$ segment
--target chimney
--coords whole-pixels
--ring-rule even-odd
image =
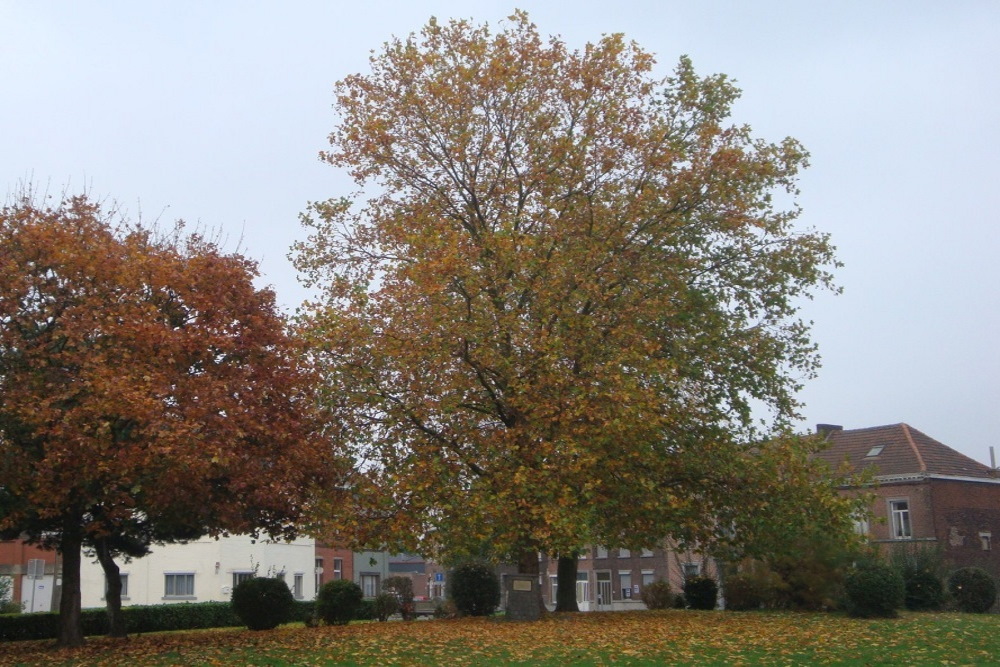
[[[817,425],[816,430],[817,434],[821,436],[825,439],[828,439],[831,433],[835,431],[843,431],[843,425],[825,424],[821,423]]]

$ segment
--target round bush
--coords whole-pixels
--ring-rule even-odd
[[[274,628],[281,624],[294,620],[296,612],[295,602],[292,594],[285,582],[276,578],[253,577],[238,584],[233,591],[231,602],[234,611],[244,624],[251,630],[266,630]]]
[[[483,563],[467,563],[457,567],[450,576],[450,597],[454,602],[460,614],[472,616],[486,616],[492,614],[500,604],[500,591],[499,580],[491,567]]]
[[[904,574],[905,592],[905,607],[912,611],[930,611],[940,609],[944,601],[944,588],[942,580],[933,572],[926,570],[919,570]]]
[[[400,604],[395,595],[386,591],[377,595],[374,599],[374,611],[376,619],[380,622],[386,622],[391,616],[399,611]]]
[[[651,583],[642,587],[641,594],[641,599],[648,609],[655,610],[670,608],[674,601],[669,582],[665,579],[659,579]]]
[[[949,592],[955,601],[957,607],[961,612],[984,613],[990,609],[995,602],[997,594],[996,584],[992,577],[983,569],[974,567],[964,567],[953,573],[948,582]]]
[[[847,596],[847,611],[852,616],[866,618],[892,618],[898,615],[897,611],[903,604],[905,596],[905,585],[901,574],[896,569],[880,564],[872,564],[852,571],[847,575],[845,582],[845,592]]]
[[[355,618],[363,599],[363,593],[360,587],[352,581],[346,580],[335,580],[322,585],[316,600],[316,615],[329,625],[345,625]]]
[[[764,600],[764,596],[759,579],[749,574],[740,573],[727,577],[724,584],[725,608],[731,611],[742,611],[757,610],[761,608]]]
[[[716,582],[713,578],[705,576],[694,576],[686,579],[684,585],[684,597],[687,603],[692,609],[711,610],[716,607],[718,592],[718,586]]]

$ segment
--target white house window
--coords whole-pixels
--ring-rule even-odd
[[[991,551],[991,532],[987,531],[979,532],[979,536],[981,541],[981,546],[983,551]]]
[[[683,574],[685,579],[692,577],[700,576],[700,563],[687,562],[683,564]]]
[[[654,556],[653,551],[650,549],[642,549],[641,553],[641,557],[644,558],[649,558]]]
[[[629,549],[619,549],[619,558],[629,558],[631,557],[631,553]]]
[[[323,558],[315,558],[315,588],[317,595],[323,583]]]
[[[304,599],[304,594],[303,592],[304,584],[303,580],[305,576],[301,573],[296,573],[293,577],[293,588],[292,590],[294,599]]]
[[[893,539],[908,539],[912,538],[912,534],[910,514],[907,500],[890,500],[889,503]]]
[[[129,575],[126,573],[120,573],[119,576],[121,583],[121,591],[120,596],[123,600],[128,598],[128,581]],[[105,599],[109,588],[107,580],[105,577]]]
[[[632,577],[631,572],[619,572],[620,587],[621,593],[621,599],[631,599],[632,595]]]
[[[171,573],[165,575],[165,579],[164,598],[183,598],[194,597],[194,573]]]
[[[600,559],[608,557],[608,551],[607,547],[599,546],[596,549],[596,555],[595,557]]]
[[[654,571],[648,570],[642,570],[642,587],[644,588],[652,584],[655,580],[655,575]]]
[[[333,558],[333,580],[339,580],[343,578],[343,559],[339,558]]]
[[[556,603],[558,599],[558,576],[550,575],[551,601],[552,603]]]
[[[361,580],[361,587],[365,598],[372,598],[377,596],[379,592],[379,575],[375,574],[362,574],[360,578]]]
[[[856,535],[867,536],[870,531],[870,525],[867,516],[862,515],[854,516],[853,525],[853,529]]]
[[[576,595],[578,603],[581,602],[585,602],[589,600],[589,575],[585,572],[577,572]]]
[[[232,575],[232,588],[234,589],[240,584],[254,577],[254,572],[249,570],[245,571],[234,571]]]

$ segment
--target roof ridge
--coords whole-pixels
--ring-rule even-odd
[[[918,448],[911,435],[909,426],[905,423],[898,424],[902,429],[911,448],[916,457],[921,472],[927,472],[927,468],[919,448]]]

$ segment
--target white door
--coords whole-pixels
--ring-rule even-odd
[[[611,609],[612,601],[612,584],[610,572],[596,572],[596,579],[597,586],[596,595],[596,610],[607,610]]]

